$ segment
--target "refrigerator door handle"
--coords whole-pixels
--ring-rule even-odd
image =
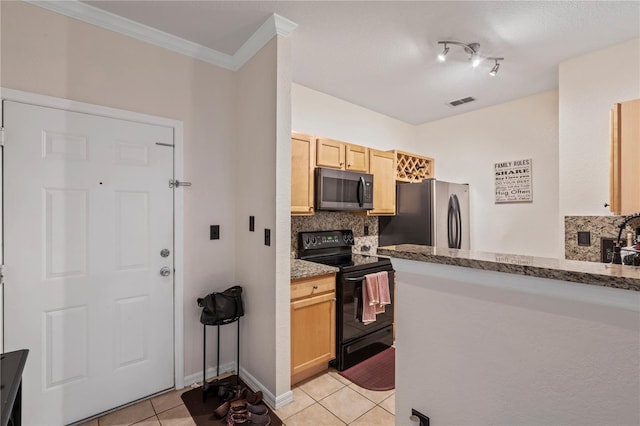
[[[455,207],[457,223],[456,231],[457,233],[457,243],[456,248],[460,249],[461,248],[462,238],[462,221],[459,201],[457,197],[458,196],[454,194],[453,196],[455,200]]]
[[[448,244],[449,248],[454,248],[461,249],[462,235],[461,229],[462,223],[459,201],[456,194],[452,194],[449,198],[447,219],[448,235]]]

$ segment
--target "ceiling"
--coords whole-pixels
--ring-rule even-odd
[[[227,54],[233,55],[274,12],[298,24],[292,35],[294,82],[411,124],[420,124],[557,88],[558,84],[558,64],[567,59],[640,37],[640,1],[421,1],[409,2],[387,1],[132,1],[85,1],[91,5]],[[496,77],[488,76],[494,62],[488,61],[473,69],[462,48],[452,46],[444,63],[437,62],[436,56],[442,49],[437,40],[455,40],[467,43],[480,42],[480,55],[505,58]],[[447,102],[469,96],[475,97],[476,101],[453,108]]]

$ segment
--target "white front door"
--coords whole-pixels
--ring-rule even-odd
[[[6,270],[4,304],[5,351],[30,349],[23,377],[23,423],[29,425],[53,425],[71,423],[174,386],[173,302],[173,191],[167,184],[173,177],[173,147],[156,144],[173,144],[172,128],[5,101],[4,106],[5,147],[4,152],[4,249]],[[161,276],[161,268],[168,268],[169,275]]]

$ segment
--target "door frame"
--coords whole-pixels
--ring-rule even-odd
[[[183,121],[124,110],[28,92],[0,87],[0,100],[14,101],[38,106],[47,107],[117,119],[168,127],[173,129],[174,144],[174,179],[183,180]],[[179,187],[174,193],[173,232],[174,236],[174,330],[174,387],[181,390],[184,386],[184,341],[182,332],[184,321],[183,303],[184,273],[184,199],[183,192]],[[2,309],[0,317],[0,352],[3,352],[4,342],[4,301],[2,297],[3,287],[0,292],[0,305]],[[1,230],[4,226],[4,218],[1,216],[0,238],[1,236],[0,255],[4,264],[4,237]],[[2,105],[0,101],[0,117],[3,117]],[[0,184],[2,184],[4,169],[0,175]],[[3,203],[3,193],[0,203]]]

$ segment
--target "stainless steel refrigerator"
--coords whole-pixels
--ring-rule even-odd
[[[441,181],[434,179],[426,179],[419,183],[396,183],[396,216],[380,216],[379,221],[379,245],[417,244],[442,247],[470,249],[469,190],[469,184],[459,184]]]

